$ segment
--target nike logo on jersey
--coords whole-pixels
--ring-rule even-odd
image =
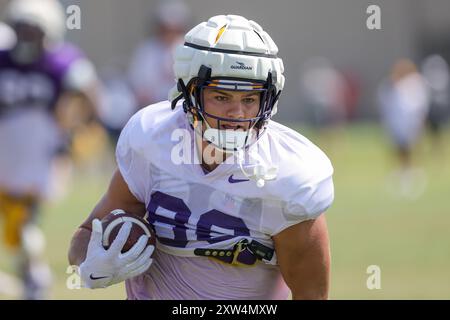
[[[249,179],[235,179],[234,180],[233,175],[231,175],[228,180],[230,184],[231,183],[236,183],[249,181]]]
[[[92,280],[96,280],[108,278],[110,276],[106,276],[94,277],[93,274],[90,274],[90,279]]]

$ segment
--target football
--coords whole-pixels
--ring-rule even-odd
[[[126,242],[123,247],[121,252],[124,253],[131,249],[141,236],[145,235],[149,236],[147,245],[155,245],[156,241],[155,234],[150,224],[146,220],[139,216],[125,211],[121,209],[116,209],[102,219],[103,236],[102,243],[104,248],[108,249],[116,237],[120,229],[125,222],[132,222],[132,227],[130,233]]]

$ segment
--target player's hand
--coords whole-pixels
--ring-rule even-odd
[[[121,253],[122,248],[127,240],[132,226],[130,222],[124,223],[108,250],[103,248],[102,241],[103,232],[100,220],[94,219],[92,223],[92,231],[90,240],[88,246],[86,258],[83,263],[80,264],[79,271],[83,286],[91,289],[107,287],[143,273],[149,268],[153,260],[150,258],[154,250],[154,246],[151,245],[146,247],[148,239],[146,235],[141,236],[134,246],[127,252]]]

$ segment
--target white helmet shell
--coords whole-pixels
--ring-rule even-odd
[[[41,28],[45,35],[47,40],[51,43],[58,43],[64,39],[65,31],[65,16],[63,6],[56,0],[12,0],[6,10],[6,19],[9,23],[22,22],[33,24]]]
[[[277,57],[278,48],[269,35],[255,22],[236,15],[219,15],[211,18],[206,22],[202,22],[187,33],[185,37],[185,44],[177,47],[174,58],[174,67],[175,81],[182,79],[184,83],[188,84],[190,80],[198,76],[199,69],[203,64],[211,69],[211,77],[229,77],[253,80],[266,80],[270,71],[277,91],[283,90],[285,79],[283,75],[284,69],[282,59]],[[169,93],[169,100],[172,101],[181,94],[176,85]],[[272,115],[276,113],[276,106],[273,107]]]

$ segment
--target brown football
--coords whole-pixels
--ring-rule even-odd
[[[123,247],[121,252],[124,253],[131,249],[141,236],[145,235],[149,236],[148,243],[147,245],[155,245],[156,241],[155,234],[151,225],[146,220],[139,216],[131,213],[128,213],[121,209],[116,209],[102,219],[103,237],[103,247],[107,250],[116,237],[123,224],[128,221],[132,223],[132,227],[127,240]]]

